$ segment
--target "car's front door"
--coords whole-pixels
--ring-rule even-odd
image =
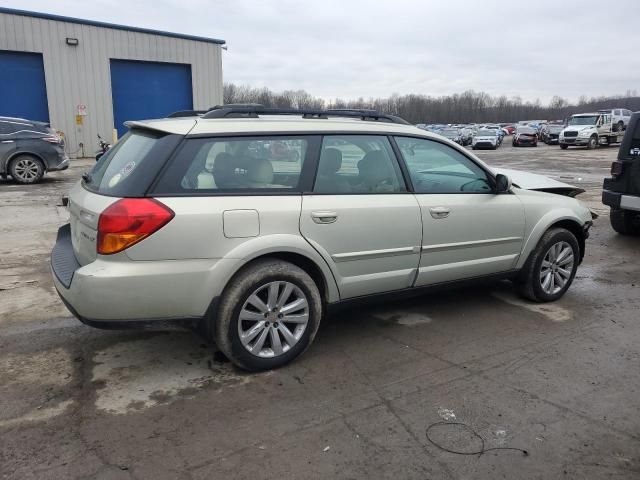
[[[423,228],[420,264],[415,286],[433,284],[505,272],[513,269],[522,249],[525,222],[523,206],[517,196],[509,193],[494,194],[489,174],[478,164],[458,150],[438,141],[396,136],[395,140],[406,164],[421,211]]]
[[[313,193],[303,195],[300,229],[304,237],[324,258],[331,267],[340,291],[341,299],[411,287],[418,267],[422,232],[420,210],[415,196],[408,192],[388,137],[372,135],[333,135],[324,136]]]

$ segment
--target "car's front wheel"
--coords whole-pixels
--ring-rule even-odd
[[[539,302],[548,302],[556,300],[563,296],[571,284],[575,276],[580,256],[580,251],[577,239],[574,234],[563,228],[552,228],[543,235],[536,248],[531,254],[517,282],[521,294],[528,299]]]
[[[215,323],[210,330],[214,332],[213,338],[220,350],[235,364],[241,368],[252,371],[259,371],[277,368],[291,361],[303,352],[312,342],[318,329],[322,313],[322,301],[317,285],[305,271],[293,264],[275,259],[265,259],[251,264],[239,272],[230,283],[222,297]]]
[[[560,144],[560,148],[564,150],[568,149],[568,145],[564,144]]]
[[[45,170],[42,162],[38,159],[30,155],[20,155],[11,161],[10,168],[10,174],[15,181],[21,184],[29,184],[38,183],[43,178]]]

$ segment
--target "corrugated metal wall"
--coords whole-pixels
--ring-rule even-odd
[[[73,154],[81,141],[86,155],[91,156],[96,148],[96,137],[98,133],[106,138],[111,138],[111,132],[114,125],[109,64],[110,59],[127,59],[191,64],[194,109],[203,109],[222,102],[222,75],[221,46],[217,44],[150,34],[9,14],[0,13],[0,50],[38,52],[43,54],[50,120],[52,126],[66,133],[68,149]],[[87,105],[87,115],[82,126],[75,125],[78,104]],[[66,44],[66,37],[77,38],[80,44],[74,47]]]

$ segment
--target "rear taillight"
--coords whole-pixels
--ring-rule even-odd
[[[623,172],[623,163],[618,161],[614,161],[611,165],[611,169],[610,172],[613,177],[615,177],[620,176]]]
[[[173,211],[165,205],[153,199],[143,198],[126,198],[117,201],[106,209],[100,216],[98,221],[97,254],[108,255],[118,253],[148,237],[168,223],[175,215]]]

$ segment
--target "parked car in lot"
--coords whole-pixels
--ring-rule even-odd
[[[537,142],[538,138],[536,129],[527,125],[518,125],[515,133],[512,139],[512,147],[526,146],[530,146],[537,147]]]
[[[541,134],[541,139],[546,145],[558,144],[559,140],[559,136],[560,132],[564,129],[564,125],[548,124],[543,127]]]
[[[461,132],[456,128],[447,128],[440,130],[438,133],[444,137],[452,141],[461,145],[462,145],[463,142]]]
[[[610,222],[614,230],[623,235],[640,234],[640,111],[631,116],[623,141],[618,153],[618,159],[611,164],[611,177],[604,179],[602,200],[604,204],[610,207]]]
[[[626,129],[632,114],[631,110],[620,108],[615,108],[613,109],[609,109],[599,110],[598,113],[603,113],[611,115],[612,125],[613,131],[622,132]]]
[[[477,150],[475,149],[487,148],[496,150],[499,145],[499,137],[495,134],[495,130],[481,129],[475,135],[472,140],[472,149]]]
[[[591,220],[590,211],[574,198],[553,193],[575,194],[576,188],[538,175],[495,171],[456,143],[407,124],[400,118],[369,111],[340,112],[285,110],[235,106],[217,107],[200,116],[126,123],[130,130],[69,192],[70,224],[61,227],[50,259],[55,287],[71,312],[88,325],[111,328],[180,322],[199,328],[238,366],[254,371],[279,367],[301,354],[312,342],[325,311],[336,305],[388,293],[403,294],[471,279],[510,278],[525,297],[538,302],[555,301],[567,291],[582,260]],[[282,141],[301,152],[300,163],[252,155],[251,144]]]
[[[45,122],[37,122],[19,118],[5,117],[0,117],[0,175],[3,179],[10,175],[14,181],[23,184],[32,184],[41,181],[46,172],[68,169],[69,160],[64,150],[64,142],[60,135]]]

